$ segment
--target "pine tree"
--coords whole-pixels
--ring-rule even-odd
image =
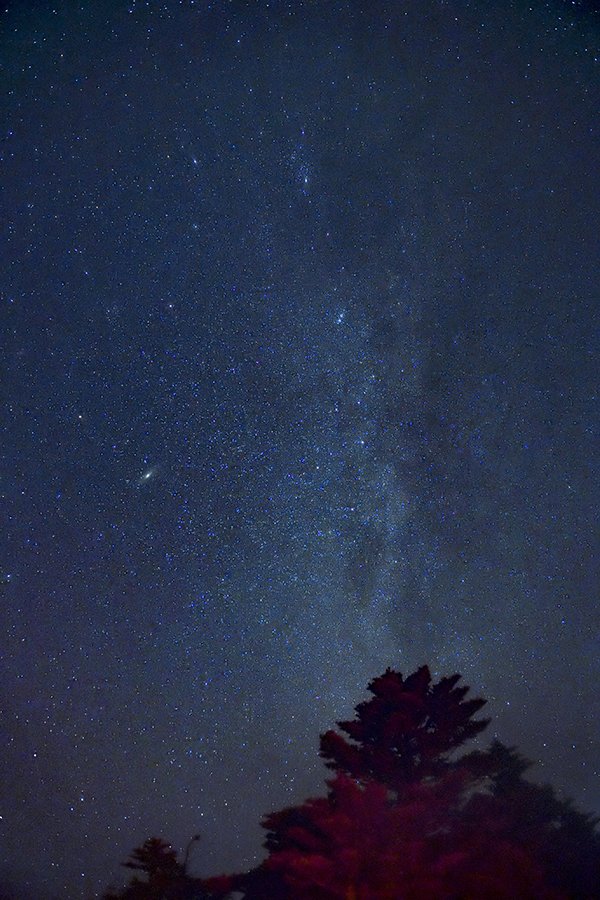
[[[342,773],[330,781],[328,796],[309,800],[297,807],[269,815],[263,824],[269,831],[266,845],[270,852],[264,863],[239,884],[246,900],[263,900],[267,898],[286,900],[439,900],[445,898],[504,900],[561,900],[565,895],[551,888],[534,854],[502,835],[489,807],[484,817],[457,828],[464,803],[465,773],[456,771],[430,781],[416,781],[405,787],[400,803],[384,785],[373,781],[362,784]]]
[[[328,795],[265,817],[267,860],[236,883],[246,900],[266,898],[326,900],[430,900],[441,898],[476,898],[554,900],[567,896],[551,887],[536,855],[511,838],[491,796],[477,816],[467,812],[487,783],[497,761],[480,752],[456,757],[456,751],[484,730],[489,721],[473,718],[486,702],[481,699],[465,699],[469,689],[458,685],[461,676],[455,675],[434,684],[427,666],[407,678],[389,669],[368,686],[374,697],[356,706],[356,719],[337,723],[348,739],[332,730],[321,736],[321,754],[337,775],[329,783]]]
[[[536,784],[523,777],[532,765],[531,761],[520,755],[514,747],[508,747],[495,739],[490,748],[491,791],[494,807],[507,823],[505,832],[510,839],[531,849],[542,863],[552,884],[574,898],[587,898],[600,897],[600,836],[596,829],[599,819],[576,809],[572,800],[559,798],[552,786]]]
[[[127,868],[145,872],[151,880],[161,877],[170,878],[183,873],[183,870],[177,859],[177,853],[169,843],[160,838],[150,838],[139,847],[134,849],[127,860],[123,865]]]
[[[427,666],[406,678],[390,668],[368,686],[373,697],[357,705],[354,720],[337,722],[342,734],[332,730],[321,736],[321,755],[335,774],[327,783],[327,794],[265,817],[267,858],[249,873],[191,880],[168,844],[154,839],[135,851],[126,866],[146,872],[148,882],[135,879],[119,899],[166,898],[216,900],[240,896],[248,900],[512,900],[593,900],[600,897],[600,840],[595,830],[596,820],[576,810],[571,802],[560,800],[550,786],[536,785],[523,778],[531,763],[514,750],[495,741],[488,751],[459,753],[465,743],[483,732],[489,720],[474,718],[486,702],[479,698],[467,699],[468,689],[456,674],[433,683]]]
[[[170,844],[161,838],[150,838],[142,845],[134,849],[122,866],[146,874],[145,881],[135,875],[124,889],[118,893],[107,892],[104,896],[104,900],[205,900],[208,896],[200,880],[187,876],[184,863],[178,861],[177,854]]]
[[[358,780],[375,779],[397,791],[411,781],[438,775],[452,767],[451,754],[487,727],[489,719],[473,720],[474,716],[487,702],[480,698],[465,700],[469,687],[458,685],[460,675],[443,678],[433,685],[428,666],[424,666],[404,680],[401,673],[389,669],[369,684],[368,688],[374,696],[356,707],[357,716],[354,720],[337,722],[350,741],[331,729],[321,736],[320,753],[329,769],[345,772]]]

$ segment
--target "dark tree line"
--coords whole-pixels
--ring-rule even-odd
[[[433,683],[427,666],[406,677],[390,669],[370,683],[371,698],[357,705],[355,719],[338,723],[340,731],[330,730],[321,736],[320,753],[332,773],[325,795],[265,816],[266,860],[249,872],[206,879],[192,878],[171,846],[156,837],[135,850],[124,865],[138,872],[122,892],[105,894],[105,900],[223,900],[235,897],[251,900],[530,900],[600,899],[600,839],[594,818],[577,810],[570,801],[560,800],[550,786],[534,784],[524,777],[531,764],[515,750],[495,740],[488,750],[458,753],[465,743],[483,732],[490,720],[475,718],[486,701],[467,697],[469,690],[456,674]]]

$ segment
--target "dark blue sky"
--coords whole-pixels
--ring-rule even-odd
[[[65,2],[9,2],[2,29],[1,500],[2,748],[7,778],[0,795],[0,879],[23,898],[88,898],[107,886],[131,847],[155,833],[181,844],[200,829],[205,839],[194,851],[199,872],[246,867],[258,857],[260,815],[319,790],[318,732],[350,713],[370,678],[390,665],[406,672],[427,661],[436,675],[457,671],[490,702],[493,732],[539,762],[535,775],[566,790],[583,808],[598,811],[598,372],[598,18],[581,3],[411,2]]]

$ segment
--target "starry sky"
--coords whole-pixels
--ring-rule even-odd
[[[120,878],[119,865],[133,846],[156,833],[180,846],[200,830],[191,870],[205,875],[250,866],[260,857],[259,816],[320,791],[325,771],[317,758],[318,733],[349,714],[371,678],[389,666],[408,672],[427,661],[436,675],[458,672],[489,701],[490,730],[539,762],[534,774],[568,792],[584,809],[600,812],[598,548],[598,242],[598,15],[585,3],[445,0],[190,0],[9,2],[1,20],[2,82],[0,328],[0,618],[3,636],[1,691],[0,883],[10,898],[90,898]]]

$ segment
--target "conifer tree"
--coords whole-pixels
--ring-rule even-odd
[[[468,900],[564,900],[566,895],[552,888],[534,855],[502,834],[490,808],[468,827],[456,827],[464,802],[465,772],[451,771],[433,781],[416,781],[406,786],[400,803],[384,785],[373,781],[362,784],[342,773],[330,781],[328,796],[307,801],[301,806],[272,814],[262,823],[269,831],[266,845],[270,852],[264,863],[236,884],[247,900],[264,900],[268,898],[287,900],[434,900],[457,898]]]
[[[320,753],[329,769],[345,772],[358,780],[375,779],[397,791],[413,780],[439,775],[452,766],[451,754],[486,728],[490,720],[472,718],[487,702],[480,698],[465,700],[469,687],[457,685],[461,676],[456,674],[433,684],[429,668],[425,665],[404,680],[401,673],[389,669],[367,686],[374,697],[357,705],[355,719],[336,723],[350,740],[331,729],[321,736]]]
[[[571,802],[560,800],[549,786],[534,785],[523,777],[531,763],[496,740],[487,751],[460,753],[465,743],[481,734],[490,720],[475,718],[486,701],[467,698],[468,690],[457,674],[434,683],[426,665],[407,678],[390,669],[368,685],[372,697],[357,705],[354,720],[337,722],[342,734],[332,730],[321,736],[320,754],[334,773],[325,795],[265,817],[267,859],[250,872],[201,880],[189,878],[168,844],[154,840],[135,850],[127,867],[146,872],[148,882],[134,881],[119,898],[135,899],[222,900],[235,896],[251,900],[513,900],[592,900],[600,898],[600,843],[593,818],[577,811]]]
[[[587,898],[600,897],[600,836],[596,828],[600,819],[576,809],[572,800],[559,798],[553,787],[547,784],[539,785],[523,777],[533,764],[514,749],[495,740],[488,751],[491,772],[491,800],[484,796],[480,798],[480,805],[492,803],[498,816],[502,816],[506,824],[505,833],[512,840],[532,850],[541,862],[552,884],[572,897]]]
[[[161,876],[170,877],[184,872],[177,859],[177,853],[169,843],[160,838],[150,838],[139,847],[134,849],[127,860],[123,865],[127,868],[144,872],[152,879]]]
[[[136,874],[122,891],[115,893],[109,892],[104,895],[104,900],[206,900],[207,894],[200,880],[188,877],[185,870],[185,864],[178,861],[177,853],[169,843],[160,838],[150,838],[142,845],[134,849],[127,860],[123,863],[123,867],[143,873],[147,877],[143,880]]]

